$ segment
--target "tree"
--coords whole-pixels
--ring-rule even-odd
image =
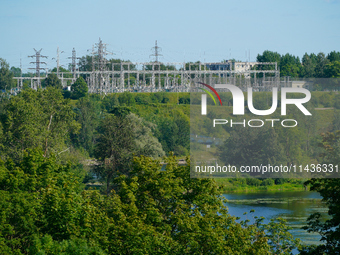
[[[326,178],[320,179],[314,178],[306,182],[306,185],[311,185],[311,190],[318,191],[329,208],[328,213],[331,217],[325,221],[321,221],[321,213],[315,213],[309,216],[307,226],[304,228],[310,232],[318,232],[321,236],[321,240],[325,242],[317,246],[309,247],[305,247],[304,254],[339,254],[340,246],[340,199],[339,195],[340,181],[338,178]],[[322,135],[322,142],[320,145],[323,149],[322,159],[321,163],[337,165],[340,165],[340,131],[336,131],[335,133],[327,133]]]
[[[75,83],[71,85],[71,91],[72,93],[71,98],[74,99],[78,99],[87,95],[88,89],[88,87],[84,79],[80,76],[75,82]]]
[[[94,146],[96,135],[96,130],[98,127],[100,121],[101,111],[99,103],[95,100],[88,97],[83,97],[78,100],[75,110],[76,114],[75,120],[81,125],[79,132],[71,136],[73,142],[78,148],[82,148],[89,153],[90,156],[92,156],[94,151]]]
[[[312,53],[313,54],[307,55],[309,54],[305,53],[302,59],[302,76],[307,78],[311,78],[315,76],[316,59],[316,55]]]
[[[101,103],[103,110],[105,110],[110,113],[115,107],[119,106],[119,102],[118,95],[119,94],[113,93],[105,96],[101,101]]]
[[[327,55],[327,59],[331,62],[338,61],[340,61],[340,52],[333,51],[331,52]]]
[[[279,53],[267,50],[265,51],[264,51],[262,55],[258,54],[257,57],[257,62],[277,62],[277,66],[279,67],[280,66],[281,56]],[[260,70],[274,70],[276,66],[272,65],[259,65],[257,68]],[[259,77],[262,77],[263,75],[264,74],[259,74]],[[273,74],[268,74],[268,76],[271,76]],[[266,75],[267,77],[267,74]]]
[[[99,135],[94,153],[97,159],[101,161],[102,165],[96,170],[101,176],[101,177],[106,179],[106,190],[108,195],[111,189],[110,183],[113,179],[119,172],[123,173],[127,173],[130,165],[129,163],[132,158],[132,153],[135,147],[133,135],[133,130],[131,122],[127,119],[122,117],[117,117],[109,113],[102,121],[99,127],[98,131]]]
[[[4,105],[4,109],[0,117],[3,135],[0,141],[0,155],[3,157],[9,157],[16,161],[21,159],[25,150],[32,148],[39,148],[44,151],[45,156],[54,153],[59,154],[67,148],[66,143],[69,138],[70,133],[75,133],[79,130],[79,125],[74,119],[74,113],[69,101],[64,100],[60,90],[50,87],[44,90],[24,90],[17,96],[13,97]]]
[[[4,59],[0,58],[0,90],[10,89],[12,87],[13,81],[13,73],[10,71],[9,66],[9,65]]]
[[[325,77],[330,78],[340,78],[340,61],[335,61],[328,63],[325,67],[325,72],[324,70],[325,76]]]
[[[326,66],[329,62],[330,61],[326,58],[324,53],[320,52],[316,57],[316,63],[315,72],[315,76],[318,78],[326,78],[325,76],[325,72]]]
[[[143,119],[132,113],[126,116],[126,117],[132,125],[135,145],[135,155],[138,156],[142,155],[150,157],[157,158],[165,156],[162,146],[158,140],[153,134],[156,128],[155,124],[143,120]]]
[[[56,74],[52,73],[51,74],[47,74],[49,75],[45,78],[44,82],[46,87],[54,87],[58,89],[62,89],[62,86],[61,81],[57,76]]]
[[[78,247],[80,251],[84,245],[88,250],[95,250],[99,253],[90,254],[102,254],[98,248],[104,237],[97,231],[107,231],[108,219],[101,211],[99,207],[95,207],[91,200],[84,198],[81,192],[83,188],[81,184],[82,174],[75,171],[74,167],[70,164],[64,166],[56,163],[56,157],[43,157],[43,151],[35,150],[26,153],[21,162],[15,164],[9,158],[6,162],[0,161],[0,209],[1,213],[0,226],[0,254],[40,254],[44,251],[50,254],[78,254],[70,252]],[[58,253],[68,251],[68,253]]]
[[[10,70],[13,74],[14,77],[20,77],[21,75],[21,69],[17,67],[12,66]]]
[[[185,156],[190,148],[190,141],[189,137],[190,129],[189,118],[180,111],[173,112],[173,116],[162,116],[158,119],[157,124],[159,132],[156,135],[159,139],[165,152],[168,153],[171,151],[177,153],[175,154],[179,156],[183,156],[183,154],[178,154],[183,152]]]
[[[126,105],[127,106],[131,106],[135,105],[135,95],[133,93],[125,91],[125,92],[120,94],[118,100],[119,98],[119,104],[122,106]]]
[[[281,57],[280,64],[280,69],[281,73],[280,74],[281,76],[285,76],[298,77],[300,74],[301,63],[300,62],[299,57],[296,57],[287,53],[287,54]]]
[[[243,165],[251,165],[270,164],[274,165],[285,164],[286,157],[284,155],[284,149],[282,145],[279,141],[279,137],[276,131],[272,128],[262,130],[251,128],[240,128],[231,132],[229,138],[218,148],[220,159],[226,164],[234,165],[238,166]]]
[[[79,60],[79,70],[82,71],[95,71],[93,70],[92,70],[95,62],[99,59],[98,58],[97,56],[92,56],[87,55],[82,57]]]
[[[152,129],[156,127],[152,124],[144,121],[133,114],[130,114],[126,116],[116,116],[109,114],[104,119],[98,129],[99,135],[96,146],[95,153],[96,158],[100,160],[102,164],[96,171],[106,180],[106,189],[108,194],[111,189],[110,183],[116,175],[120,173],[129,174],[133,153],[137,156],[142,155],[155,157],[157,158],[164,155],[161,145],[152,133]]]
[[[279,66],[280,65],[281,55],[279,53],[270,51],[269,50],[265,50],[262,55],[258,54],[257,57],[257,61],[260,62],[277,62]]]

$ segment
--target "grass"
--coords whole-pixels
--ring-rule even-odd
[[[230,179],[224,178],[216,178],[215,181],[217,182],[218,186],[223,188],[222,189],[223,193],[253,193],[266,191],[270,192],[279,191],[302,191],[309,190],[309,187],[305,187],[303,184],[303,181],[297,180],[292,180],[292,182],[287,182],[282,184],[262,186],[263,185],[254,186],[245,184],[241,184],[236,182],[230,181]]]

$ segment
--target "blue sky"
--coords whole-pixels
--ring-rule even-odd
[[[74,46],[78,56],[85,56],[101,36],[108,50],[114,53],[110,58],[120,58],[137,62],[151,61],[151,50],[156,40],[162,49],[160,61],[167,62],[200,61],[213,62],[233,58],[244,61],[250,57],[250,61],[254,61],[257,55],[265,50],[277,51],[281,54],[289,53],[302,57],[305,52],[310,53],[340,51],[340,0],[240,0],[236,1],[224,0],[174,0],[170,1],[142,0],[97,0],[60,0],[56,1],[46,0],[0,0],[0,29],[1,33],[0,54],[10,65],[19,67],[21,57],[24,71],[33,66],[28,63],[33,60],[26,56],[35,54],[33,48],[38,50],[42,48],[42,54],[48,56],[47,67],[52,68],[56,66],[56,53],[58,45],[62,52],[60,61],[66,68]]]

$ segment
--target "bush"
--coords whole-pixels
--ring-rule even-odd
[[[261,186],[271,186],[275,184],[273,183],[275,183],[273,179],[269,178],[264,180],[263,180],[261,184]]]

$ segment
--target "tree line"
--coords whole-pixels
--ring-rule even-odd
[[[282,55],[277,52],[267,50],[260,54],[257,55],[257,62],[277,62],[281,77],[288,76],[296,78],[340,78],[340,52],[334,51],[331,52],[326,55],[322,52],[317,54],[313,53],[305,53],[301,59],[297,56],[287,53]],[[274,68],[273,66],[258,67],[267,69]]]

